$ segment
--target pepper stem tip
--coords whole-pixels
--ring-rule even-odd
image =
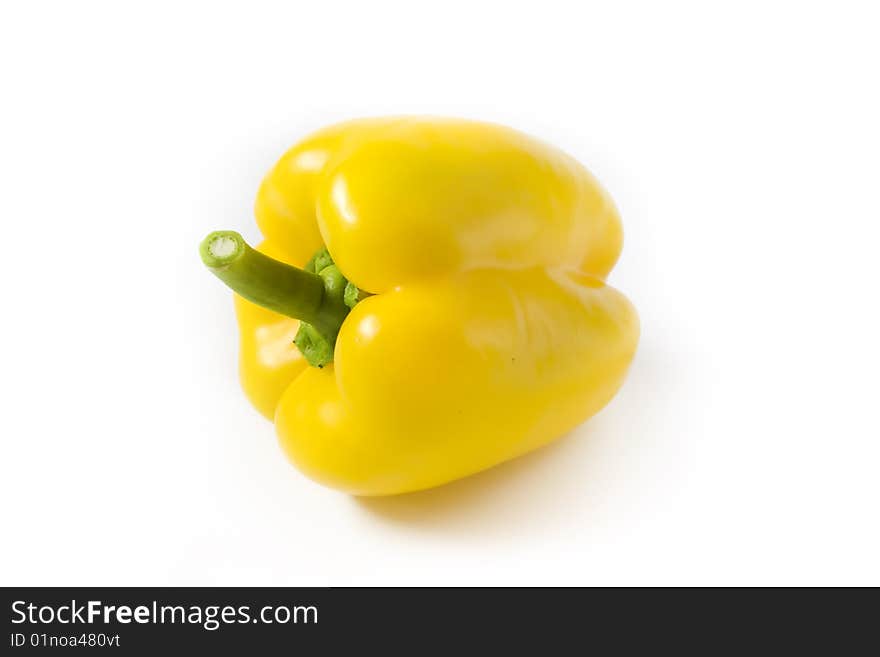
[[[232,263],[244,252],[246,244],[241,235],[234,231],[213,231],[200,243],[199,252],[203,263],[210,268],[221,268]]]

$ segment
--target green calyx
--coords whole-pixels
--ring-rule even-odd
[[[332,362],[336,338],[343,321],[355,304],[367,295],[346,279],[335,264],[326,248],[319,250],[302,269],[275,260],[251,248],[238,233],[231,231],[217,231],[208,235],[200,246],[200,254],[204,264],[233,291],[257,305],[301,321],[294,343],[310,365],[320,368]]]
[[[327,333],[321,331],[313,324],[302,321],[294,340],[295,344],[310,365],[321,368],[332,361],[338,327],[335,332]],[[325,295],[325,302],[331,303],[336,307],[344,307],[346,316],[352,306],[346,305],[344,296],[346,287],[350,284],[344,277],[334,263],[327,249],[323,248],[316,253],[305,266],[305,271],[313,272],[322,279]]]

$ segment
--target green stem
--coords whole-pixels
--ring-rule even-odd
[[[310,324],[332,344],[349,309],[341,300],[325,293],[325,281],[321,276],[277,261],[251,248],[236,231],[217,231],[208,235],[200,245],[200,255],[205,265],[221,280],[236,293],[254,303],[273,311]]]

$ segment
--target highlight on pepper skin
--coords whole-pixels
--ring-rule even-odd
[[[560,150],[506,127],[466,120],[400,117],[349,121],[320,130],[286,152],[263,180],[254,211],[265,240],[253,249],[234,231],[211,232],[199,249],[204,264],[233,291],[241,338],[239,359],[241,386],[257,410],[273,422],[283,451],[297,468],[318,482],[353,495],[391,495],[433,487],[483,470],[552,442],[599,411],[619,389],[635,353],[639,335],[638,316],[625,296],[604,282],[622,249],[622,226],[612,200],[583,165]]]

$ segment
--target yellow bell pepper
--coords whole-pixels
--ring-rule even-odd
[[[274,421],[283,451],[300,470],[321,483],[355,495],[388,495],[428,488],[474,473],[543,446],[598,412],[616,392],[634,355],[639,333],[636,311],[623,295],[603,282],[620,253],[623,232],[613,202],[581,164],[562,152],[511,129],[477,122],[415,118],[354,120],[319,131],[288,151],[268,174],[257,195],[256,218],[266,240],[253,250],[233,231],[212,232],[201,245],[202,259],[234,291],[241,336],[240,367],[242,386],[257,409]]]

